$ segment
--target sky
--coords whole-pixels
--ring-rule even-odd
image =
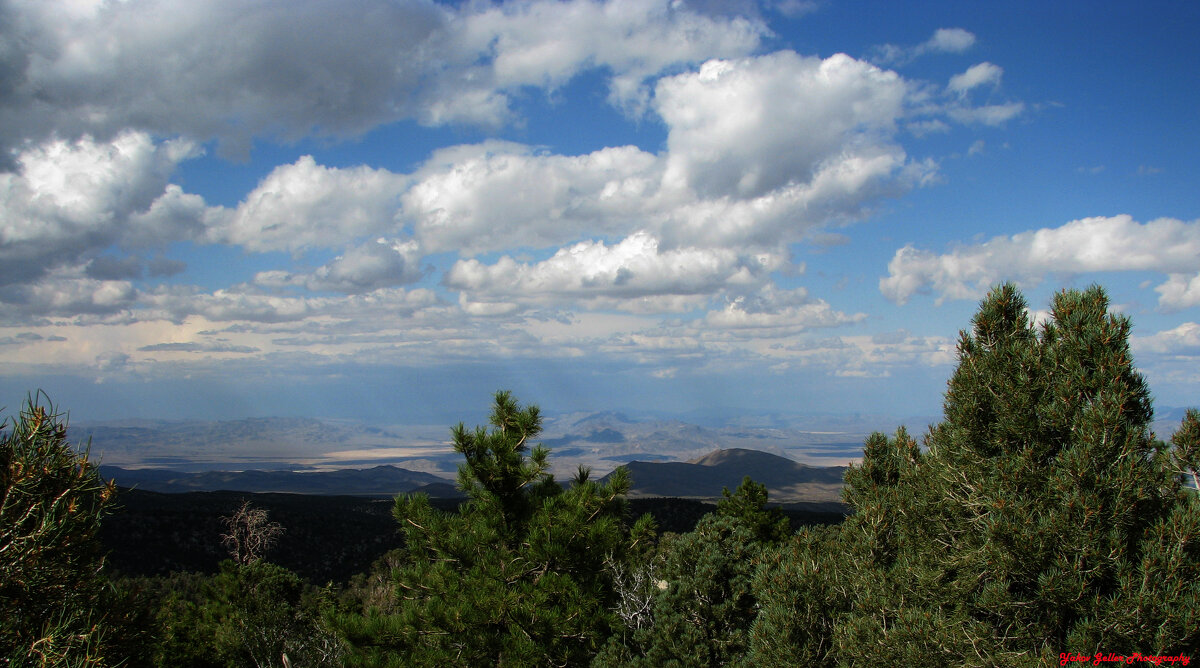
[[[614,410],[703,420],[754,414],[938,414],[961,330],[990,286],[1014,280],[1040,318],[1057,290],[1100,284],[1133,324],[1133,351],[1159,406],[1200,405],[1200,79],[1200,4],[1189,2],[992,2],[587,0],[437,3],[418,0],[60,0],[0,0],[0,404],[12,409],[38,388],[76,420],[306,416],[431,424],[479,416],[501,387],[548,411]]]

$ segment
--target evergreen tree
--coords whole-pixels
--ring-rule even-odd
[[[67,442],[67,421],[40,394],[29,398],[19,415],[0,424],[0,662],[15,666],[107,666],[102,641],[105,631],[101,600],[103,583],[100,574],[103,559],[97,534],[101,518],[111,506],[115,488],[101,480],[95,464],[89,461],[87,450],[78,451]]]
[[[741,484],[732,492],[723,487],[722,494],[723,498],[717,504],[717,514],[737,520],[751,530],[756,541],[768,544],[778,543],[788,537],[792,533],[787,519],[780,508],[776,507],[767,508],[768,492],[766,486],[753,480],[749,476],[745,476]]]
[[[876,434],[868,441],[862,465],[847,472],[845,498],[855,511],[842,527],[821,538],[809,534],[786,548],[755,583],[765,606],[752,637],[753,656],[764,663],[789,651],[817,661],[871,665],[942,662],[964,665],[1014,665],[1056,661],[1060,653],[1164,654],[1200,648],[1200,512],[1194,495],[1180,489],[1180,473],[1194,469],[1195,414],[1190,412],[1170,451],[1157,445],[1148,427],[1153,414],[1147,384],[1134,368],[1128,345],[1129,319],[1108,313],[1108,299],[1099,287],[1057,294],[1048,323],[1035,329],[1021,294],[1007,284],[990,293],[959,343],[959,364],[946,392],[944,421],[929,430],[923,452],[901,431],[894,440]]]
[[[662,542],[657,562],[642,566],[652,571],[649,584],[651,618],[614,636],[593,664],[599,667],[637,666],[652,667],[703,667],[741,664],[748,646],[748,633],[757,611],[757,602],[750,583],[765,550],[785,539],[791,533],[786,519],[778,508],[766,509],[767,488],[747,477],[733,494],[726,489],[716,511],[703,517],[692,532]]]
[[[423,494],[397,497],[394,513],[406,538],[405,558],[390,573],[396,600],[340,616],[337,622],[356,650],[350,660],[353,665],[378,666],[579,665],[588,661],[608,636],[614,621],[615,594],[604,564],[607,559],[624,560],[632,547],[651,533],[648,517],[638,521],[632,533],[625,527],[624,495],[630,485],[623,468],[600,485],[583,468],[565,490],[548,472],[548,449],[530,444],[542,430],[537,407],[521,407],[508,391],[496,393],[490,427],[468,430],[461,424],[452,430],[455,450],[466,458],[459,471],[459,486],[469,497],[456,514],[435,510]]]

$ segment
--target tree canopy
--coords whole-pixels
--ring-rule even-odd
[[[894,665],[939,661],[963,665],[1017,665],[1057,660],[1060,653],[1162,654],[1200,646],[1200,514],[1195,494],[1181,487],[1180,473],[1194,467],[1198,414],[1190,412],[1170,449],[1151,434],[1151,398],[1144,378],[1135,370],[1129,347],[1130,320],[1108,312],[1108,298],[1099,287],[1057,294],[1047,322],[1035,327],[1021,294],[1006,284],[990,292],[958,346],[959,363],[946,391],[944,420],[930,428],[922,448],[902,429],[892,439],[878,433],[867,440],[862,463],[847,472],[845,498],[855,511],[839,529],[803,536],[783,550],[756,581],[764,605],[753,632],[755,655],[764,662],[792,666],[798,660]]]

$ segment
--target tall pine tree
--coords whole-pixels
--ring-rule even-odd
[[[383,666],[576,665],[587,663],[610,633],[614,620],[615,594],[604,564],[607,559],[623,560],[631,545],[651,531],[647,517],[629,531],[624,500],[629,482],[622,469],[603,484],[593,481],[583,468],[566,489],[548,473],[548,449],[531,443],[541,431],[541,418],[536,406],[523,407],[507,392],[496,393],[489,428],[467,429],[461,424],[452,430],[455,450],[466,458],[459,471],[459,486],[469,497],[454,514],[434,509],[425,495],[399,496],[394,511],[407,542],[405,554],[391,574],[395,599],[340,618],[339,625],[354,647],[350,665]]]
[[[959,364],[946,393],[944,421],[929,430],[923,451],[902,432],[893,440],[876,434],[867,444],[862,464],[847,474],[846,499],[855,512],[841,528],[823,536],[807,535],[785,548],[756,581],[763,607],[752,635],[753,657],[786,665],[788,652],[815,661],[871,665],[946,662],[962,665],[1019,665],[1058,660],[1059,653],[1159,654],[1197,651],[1200,646],[1200,513],[1194,492],[1181,488],[1181,474],[1194,470],[1199,415],[1191,411],[1170,449],[1155,440],[1149,428],[1152,412],[1148,386],[1134,367],[1129,347],[1130,320],[1108,312],[1108,299],[1100,287],[1057,294],[1047,323],[1035,328],[1022,296],[1009,284],[991,291],[959,343]]]

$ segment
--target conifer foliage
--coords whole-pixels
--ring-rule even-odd
[[[1108,313],[1108,298],[1099,287],[1057,294],[1047,323],[1034,327],[1022,296],[1009,284],[991,291],[959,343],[959,364],[946,393],[944,421],[929,430],[923,450],[902,429],[893,439],[876,434],[866,444],[863,463],[847,473],[845,497],[855,512],[839,529],[806,534],[783,550],[755,582],[763,607],[752,634],[753,658],[765,664],[811,663],[1016,665],[1057,660],[1060,653],[1164,654],[1200,648],[1200,508],[1193,493],[1180,487],[1180,474],[1193,469],[1198,414],[1190,412],[1170,449],[1155,440],[1148,427],[1153,414],[1146,382],[1134,368],[1129,346],[1129,319]]]
[[[394,599],[340,617],[339,624],[355,650],[350,663],[367,666],[585,665],[610,633],[614,620],[615,597],[605,560],[625,560],[635,543],[646,541],[652,531],[648,519],[639,520],[632,532],[626,527],[624,497],[630,483],[621,471],[602,484],[592,480],[583,468],[566,489],[550,475],[546,447],[530,445],[541,431],[541,415],[535,406],[522,407],[507,391],[496,393],[489,428],[467,429],[460,424],[452,430],[454,448],[466,458],[460,468],[459,485],[469,496],[456,514],[436,510],[421,493],[397,498],[394,513],[406,538],[406,552],[390,571]]]
[[[746,477],[734,493],[726,489],[716,511],[703,517],[691,533],[663,538],[656,559],[640,566],[650,572],[649,620],[620,629],[592,664],[598,668],[653,667],[665,666],[702,668],[710,666],[742,665],[748,645],[748,633],[758,605],[752,590],[752,578],[764,555],[791,534],[787,520],[778,508],[766,509],[767,487]]]
[[[85,449],[80,451],[68,444],[66,421],[41,394],[30,397],[18,415],[0,424],[0,665],[53,665],[106,666],[101,645],[105,629],[101,607],[102,583],[99,572],[103,561],[97,534],[100,520],[112,503],[115,489],[101,480]]]

